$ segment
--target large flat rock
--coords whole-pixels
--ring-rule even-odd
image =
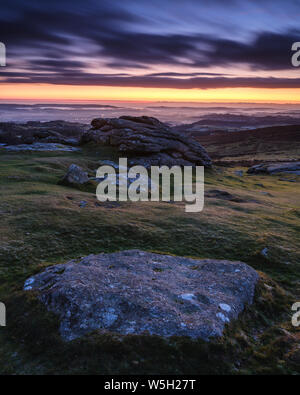
[[[38,297],[48,308],[60,317],[60,333],[64,340],[72,340],[94,330],[124,334],[140,334],[145,332],[166,337],[174,335],[206,339],[222,335],[225,324],[237,318],[246,305],[252,303],[258,275],[254,269],[244,263],[218,260],[198,260],[144,252],[137,250],[131,250],[110,254],[89,255],[80,261],[73,260],[67,263],[49,267],[44,271],[28,279],[24,287],[25,291],[38,290]]]

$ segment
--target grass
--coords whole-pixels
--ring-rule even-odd
[[[300,299],[299,278],[299,233],[299,176],[237,176],[234,171],[246,168],[218,168],[206,172],[206,191],[215,190],[227,191],[242,202],[237,202],[216,197],[206,197],[204,212],[187,214],[182,203],[145,202],[141,203],[122,202],[118,205],[96,204],[95,194],[91,190],[83,191],[56,185],[71,163],[77,163],[92,174],[100,159],[114,158],[113,152],[108,149],[87,147],[82,153],[0,153],[0,300],[7,305],[7,328],[0,328],[0,372],[11,374],[41,374],[94,373],[98,374],[161,373],[236,373],[299,373],[297,343],[300,334],[291,325],[291,304]],[[132,248],[198,258],[212,258],[244,261],[260,271],[261,277],[254,304],[241,314],[239,320],[228,327],[225,336],[210,343],[182,338],[163,339],[153,336],[128,336],[123,339],[115,335],[100,335],[95,332],[71,343],[63,343],[59,337],[57,318],[45,310],[33,294],[22,292],[24,280],[47,266],[94,253],[119,251]],[[296,182],[281,181],[280,178],[295,178]],[[78,207],[81,200],[88,202],[85,208]],[[260,252],[265,248],[269,250],[266,258]]]

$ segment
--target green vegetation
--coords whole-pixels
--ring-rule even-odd
[[[57,185],[71,163],[77,163],[92,174],[99,160],[111,158],[112,152],[102,148],[93,149],[88,147],[81,153],[0,153],[0,300],[7,305],[7,328],[0,328],[0,372],[12,374],[95,373],[99,374],[156,373],[247,373],[300,373],[299,331],[291,326],[291,305],[300,299],[299,278],[300,270],[299,177],[290,175],[262,176],[236,176],[234,172],[245,168],[218,168],[206,172],[206,191],[219,189],[228,192],[243,202],[237,202],[216,197],[206,197],[204,212],[188,214],[184,211],[184,203],[122,203],[114,205],[97,202],[95,195],[91,190],[82,191]],[[116,335],[101,335],[96,332],[74,342],[63,343],[59,337],[57,318],[45,310],[32,293],[24,293],[23,286],[25,279],[48,266],[93,253],[108,252],[134,248],[184,256],[237,260],[246,262],[262,273],[254,304],[243,313],[238,321],[230,325],[224,337],[208,343],[181,338],[165,340],[155,336],[128,336],[122,340]],[[80,209],[79,204],[84,200],[88,205]],[[265,248],[269,249],[266,257],[260,253]],[[296,182],[282,180],[294,178]]]

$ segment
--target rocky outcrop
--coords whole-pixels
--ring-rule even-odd
[[[288,173],[300,175],[300,161],[296,162],[284,162],[260,164],[250,167],[247,172],[249,174],[267,174],[284,173]]]
[[[119,153],[125,154],[129,156],[131,165],[136,164],[142,165],[148,168],[153,165],[165,165],[169,166],[178,165],[203,165],[207,167],[211,167],[211,160],[201,144],[173,130],[165,124],[154,118],[144,116],[140,117],[123,116],[119,118],[102,118],[94,119],[91,124],[92,128],[84,133],[81,140],[82,144],[90,142],[116,147]]]
[[[37,291],[38,297],[50,310],[60,317],[60,332],[63,339],[68,341],[82,336],[94,330],[102,332],[116,332],[124,335],[147,333],[167,337],[174,335],[206,339],[222,335],[225,324],[237,318],[246,305],[252,303],[258,275],[255,270],[244,263],[218,260],[196,260],[144,252],[137,250],[132,250],[109,254],[90,255],[78,261],[74,260],[67,263],[49,267],[42,272],[30,278],[25,282],[24,289]]]
[[[71,164],[68,170],[68,171],[64,177],[60,180],[58,184],[61,185],[69,186],[74,187],[78,186],[83,185],[89,182],[89,180],[88,173],[83,171],[83,169],[75,164]]]
[[[8,145],[16,145],[40,143],[56,143],[74,146],[78,145],[81,136],[87,128],[87,125],[77,123],[62,121],[51,121],[49,122],[28,122],[24,124],[10,123],[0,123],[0,143]]]

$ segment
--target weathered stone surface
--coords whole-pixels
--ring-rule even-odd
[[[284,173],[288,173],[300,175],[300,161],[296,162],[284,162],[261,164],[250,167],[247,172],[249,174],[267,174]]]
[[[89,142],[116,147],[120,153],[124,153],[131,156],[130,165],[138,164],[149,168],[152,165],[166,165],[170,166],[177,165],[203,165],[209,167],[211,166],[211,160],[203,147],[196,141],[183,135],[179,132],[173,130],[165,124],[154,118],[144,116],[140,117],[123,116],[119,118],[105,118],[94,119],[91,124],[92,128],[84,133],[81,140],[82,144]]]
[[[255,270],[244,263],[218,260],[199,260],[149,253],[136,250],[132,250],[109,254],[90,255],[79,261],[73,260],[67,263],[49,267],[42,272],[28,279],[25,283],[24,290],[38,290],[38,298],[52,311],[60,316],[60,331],[62,338],[68,341],[79,337],[94,330],[102,332],[116,332],[125,335],[147,333],[168,337],[174,335],[206,339],[222,335],[225,324],[238,317],[245,305],[252,303],[258,275]]]
[[[84,172],[82,168],[74,164],[73,164],[69,167],[68,171],[61,181],[59,181],[59,184],[62,185],[71,186],[82,185],[88,182],[89,182],[88,172]]]

